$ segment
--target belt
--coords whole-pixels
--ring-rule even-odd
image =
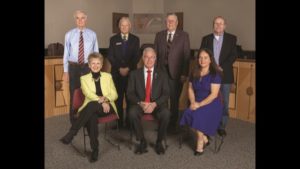
[[[84,67],[83,66],[89,65],[87,64],[89,63],[78,64],[80,63],[74,62],[69,61],[67,62],[71,65]]]

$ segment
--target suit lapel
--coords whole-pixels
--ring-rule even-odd
[[[151,94],[151,99],[153,95],[153,91],[155,91],[157,86],[158,76],[157,70],[154,66],[154,70],[152,79]]]
[[[228,47],[224,46],[228,44],[227,40],[228,42],[228,38],[225,32],[224,32],[222,45],[219,58],[219,63],[220,65],[223,61],[224,59],[224,51],[225,53],[227,48]]]
[[[208,45],[208,49],[211,49],[212,53],[214,50],[213,51],[214,47],[213,49],[213,43],[214,35],[212,34],[208,39],[209,42],[208,43],[209,47]]]
[[[172,45],[173,47],[173,45],[177,40],[178,38],[179,40],[180,32],[179,34],[178,30],[176,30],[173,36]]]
[[[141,84],[139,89],[136,90],[140,90],[143,95],[143,98],[145,98],[145,90],[146,92],[145,83],[144,70],[143,66],[137,73],[137,78],[140,83]]]

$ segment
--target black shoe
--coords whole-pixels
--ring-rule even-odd
[[[145,140],[141,140],[140,144],[138,145],[135,151],[135,154],[140,154],[147,153],[148,152],[147,148],[147,144]]]
[[[157,142],[155,146],[155,150],[157,154],[164,154],[165,152],[165,150],[161,142]]]
[[[204,151],[200,152],[199,152],[195,150],[194,154],[195,156],[199,156],[203,155]]]
[[[225,130],[226,129],[219,129],[217,130],[218,134],[222,137],[225,137],[227,134]]]
[[[90,160],[88,160],[92,163],[97,161],[98,159],[98,149],[94,150],[93,150],[91,154]]]
[[[65,136],[60,139],[60,141],[64,144],[70,144],[72,140],[75,135],[75,132],[71,131],[69,131]]]

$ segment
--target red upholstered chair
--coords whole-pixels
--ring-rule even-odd
[[[98,119],[98,123],[105,124],[104,137],[104,139],[110,143],[111,144],[115,146],[120,150],[120,145],[112,142],[112,141],[107,138],[107,126],[109,122],[116,121],[117,127],[117,132],[118,130],[118,125],[117,120],[119,119],[117,115],[114,113],[104,117],[99,117]],[[77,88],[74,92],[73,97],[73,110],[74,110],[76,114],[78,110],[83,103],[85,98],[85,97],[82,92],[81,88]],[[75,149],[84,156],[85,156],[86,150],[86,136],[88,136],[87,132],[85,131],[86,129],[86,127],[83,127],[84,143],[84,153],[82,153],[72,144]]]
[[[154,121],[156,120],[152,114],[144,114],[142,117],[142,121]],[[130,143],[129,147],[130,151],[132,149],[133,141],[132,142],[133,136],[133,130],[131,127],[130,132]],[[163,140],[164,140],[165,148],[166,150],[168,147],[166,136],[165,136]]]

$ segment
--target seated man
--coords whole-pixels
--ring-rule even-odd
[[[162,145],[162,141],[165,136],[167,127],[169,122],[170,115],[170,111],[168,109],[169,90],[168,85],[168,80],[167,75],[163,72],[154,67],[156,59],[156,53],[153,48],[148,47],[144,49],[142,60],[143,58],[144,67],[131,72],[129,78],[127,92],[128,99],[130,104],[129,111],[129,120],[135,132],[137,137],[141,141],[134,153],[142,154],[147,152],[147,143],[145,139],[141,123],[141,117],[145,114],[152,114],[159,120],[158,133],[155,148],[157,154],[164,154],[165,150]]]

